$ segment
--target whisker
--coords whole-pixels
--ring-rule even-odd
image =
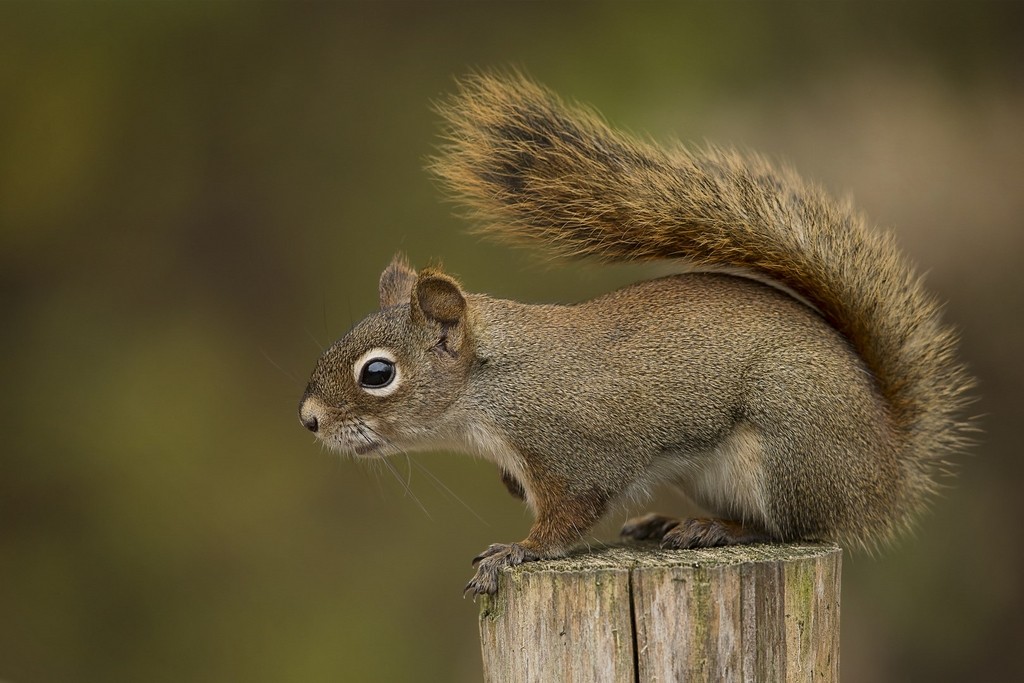
[[[269,356],[263,348],[259,348],[260,352],[269,363],[297,385],[303,388],[304,383],[282,367]]]
[[[321,353],[325,352],[325,347],[308,328],[304,328],[304,329],[308,336],[313,342],[317,346]]]
[[[439,478],[422,463],[415,459],[410,461],[430,478],[436,489],[444,494],[446,494],[466,508],[474,517],[486,526],[491,525],[467,503],[453,491]]]
[[[590,540],[588,540],[588,535],[581,531],[575,522],[571,522],[570,525],[573,530],[578,536],[581,542],[586,545],[588,553],[592,552],[593,550]],[[590,538],[594,538],[591,535]]]
[[[405,457],[407,465],[407,478],[406,482],[407,488],[411,488],[412,466],[412,460],[409,454],[404,451],[400,451]]]
[[[433,520],[433,518],[419,499],[412,491],[406,481],[402,479],[401,475],[392,463],[385,457],[378,459],[393,474],[396,479],[403,487],[408,495],[417,505],[429,519]]]
[[[322,308],[322,322],[324,330],[324,334],[329,337],[330,337],[329,329],[327,324],[326,301],[326,293],[324,293],[321,298]],[[322,289],[323,292],[326,292],[326,289]]]
[[[373,473],[373,480],[379,496],[381,500],[387,500],[387,496],[384,490],[381,478],[382,467],[378,459],[373,459],[368,461],[368,469]]]
[[[411,486],[411,465],[408,469],[407,479],[403,479],[400,473],[393,463],[386,456],[377,458],[394,476],[402,486],[406,494],[415,501],[415,502],[429,519],[433,519],[421,501],[413,492]],[[404,454],[404,451],[396,448],[383,436],[369,425],[360,421],[355,425],[356,429],[365,440],[370,441],[366,436],[366,431],[375,437],[379,442]],[[411,463],[407,454],[405,454],[409,462]]]

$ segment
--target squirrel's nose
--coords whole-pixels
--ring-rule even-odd
[[[314,406],[309,398],[305,398],[300,405],[299,415],[301,423],[310,431],[314,433],[318,432],[319,427],[319,423]]]

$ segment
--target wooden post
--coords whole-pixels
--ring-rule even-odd
[[[485,680],[489,683],[568,681],[590,682],[759,681],[838,681],[841,548],[830,544],[794,544],[762,546],[738,546],[706,550],[666,551],[644,545],[615,546],[551,561],[531,563],[502,571],[497,595],[481,600],[480,628]]]

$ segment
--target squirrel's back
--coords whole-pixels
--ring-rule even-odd
[[[741,269],[784,286],[812,305],[850,343],[869,370],[884,402],[896,443],[888,466],[899,467],[904,485],[901,506],[883,536],[905,524],[935,486],[949,456],[964,447],[969,424],[960,418],[972,380],[955,357],[956,335],[942,322],[939,308],[887,234],[870,229],[862,215],[786,169],[775,168],[764,159],[715,148],[694,151],[678,146],[665,150],[610,129],[594,112],[565,104],[551,92],[518,76],[478,75],[464,82],[460,93],[439,108],[448,123],[447,142],[433,166],[445,185],[470,208],[485,234],[510,242],[535,242],[559,254],[616,261],[683,259],[703,269]]]

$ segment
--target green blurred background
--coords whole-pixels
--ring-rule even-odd
[[[1023,680],[1024,464],[1013,429],[1022,423],[1024,147],[1024,27],[1013,3],[758,4],[326,3],[63,3],[0,4],[0,402],[0,679],[8,681],[473,681],[479,678],[475,604],[460,597],[472,556],[491,542],[522,538],[530,518],[486,462],[441,453],[393,462],[416,498],[387,469],[326,454],[296,420],[297,401],[320,348],[374,308],[377,274],[399,248],[419,266],[440,258],[470,289],[531,301],[573,301],[664,269],[554,269],[528,253],[508,251],[467,236],[423,168],[439,127],[430,106],[471,68],[516,65],[564,94],[594,104],[617,125],[661,139],[705,140],[762,150],[857,201],[880,225],[892,226],[963,333],[963,353],[980,378],[984,441],[911,540],[877,557],[847,553],[843,585],[842,668],[849,681]],[[610,539],[624,509],[594,534]],[[663,497],[658,507],[686,511],[687,506]]]

